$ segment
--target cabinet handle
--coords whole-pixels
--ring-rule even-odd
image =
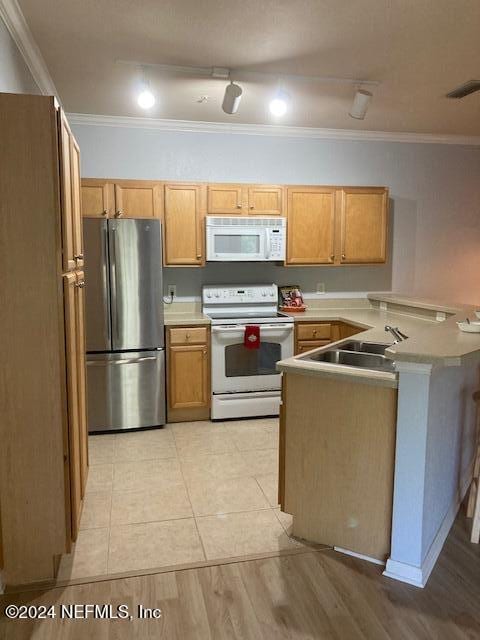
[[[342,253],[342,259],[345,259],[346,258],[346,254],[344,253]]]
[[[74,286],[78,288],[84,288],[85,286],[85,282],[83,279],[82,281],[75,283],[75,285]]]
[[[236,205],[238,209],[241,209],[242,207],[242,205],[240,204],[238,204]]]
[[[186,333],[186,340],[189,340],[190,338],[190,334],[188,333]]]
[[[334,261],[334,257],[335,257],[333,253],[330,255],[331,262],[332,261]]]
[[[82,260],[84,259],[84,255],[82,254],[76,254],[78,255],[74,255],[74,259],[77,260]]]
[[[206,356],[207,354],[207,350],[205,350],[207,349],[203,350],[203,355]]]
[[[102,212],[102,216],[107,216],[108,214],[108,210],[106,209],[105,208]]]
[[[121,210],[119,210],[115,213],[115,217],[118,218],[122,217],[124,214],[125,213]]]
[[[250,205],[250,209],[253,210],[254,209],[254,205]]]

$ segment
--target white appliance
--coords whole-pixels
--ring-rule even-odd
[[[207,216],[206,223],[206,261],[284,261],[286,254],[286,219],[279,217],[275,218],[271,217],[238,216],[226,217]]]
[[[294,342],[293,335],[294,324],[292,318],[277,311],[278,290],[275,284],[261,285],[220,285],[204,286],[202,291],[203,313],[211,318],[212,366],[212,398],[211,419],[237,418],[274,415],[279,415],[281,382],[281,375],[276,370],[276,362],[293,355]],[[258,325],[260,329],[260,345],[258,349],[248,349],[243,345],[246,325]]]

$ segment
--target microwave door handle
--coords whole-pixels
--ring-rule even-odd
[[[271,251],[270,242],[270,230],[267,229],[265,232],[266,234],[266,259],[269,260],[270,258]]]

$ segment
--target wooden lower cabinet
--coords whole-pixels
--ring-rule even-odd
[[[210,335],[207,327],[192,327],[167,328],[167,422],[175,422],[208,419],[210,414]]]
[[[328,345],[329,344],[356,334],[364,330],[363,329],[342,321],[315,321],[299,320],[295,322],[295,338],[294,355],[299,354]]]
[[[65,341],[67,401],[68,481],[70,499],[67,525],[70,529],[72,542],[77,539],[85,492],[88,470],[88,432],[86,406],[85,332],[84,307],[84,291],[85,281],[83,272],[76,272],[63,275],[64,287]]]

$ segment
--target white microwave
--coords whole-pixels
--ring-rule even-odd
[[[233,217],[224,217],[206,216],[206,261],[284,261],[286,254],[286,219],[277,217],[245,217],[241,216]]]

